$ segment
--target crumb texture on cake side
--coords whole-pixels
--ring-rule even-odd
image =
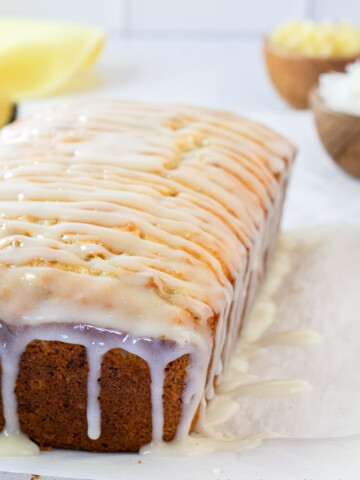
[[[213,393],[215,379],[220,380],[241,327],[251,307],[272,254],[290,168],[296,150],[279,135],[256,122],[224,112],[179,105],[161,106],[116,100],[63,104],[10,125],[0,135],[0,314],[2,407],[0,421],[4,429],[0,443],[23,432],[42,448],[73,448],[97,451],[137,451],[143,444],[185,438],[196,420],[200,408]]]

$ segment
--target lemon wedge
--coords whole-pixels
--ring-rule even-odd
[[[12,99],[19,100],[34,97],[46,96],[61,88],[80,71],[88,67],[95,61],[102,49],[105,39],[104,33],[101,29],[53,22],[28,20],[2,19],[0,23],[0,91],[7,92]]]

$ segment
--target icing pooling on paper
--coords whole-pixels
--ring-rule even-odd
[[[275,254],[265,281],[261,288],[253,309],[232,356],[221,384],[216,387],[216,394],[202,411],[194,431],[183,442],[172,445],[146,445],[141,448],[140,453],[154,455],[189,456],[200,455],[204,453],[226,451],[241,451],[245,449],[257,447],[264,439],[279,437],[278,433],[264,429],[244,437],[224,431],[224,425],[240,411],[241,419],[242,396],[259,396],[263,397],[305,394],[312,390],[312,385],[302,379],[290,378],[273,378],[265,381],[248,372],[252,359],[263,352],[264,347],[278,342],[284,345],[303,346],[321,341],[321,336],[318,332],[307,329],[282,331],[269,335],[268,330],[275,320],[275,314],[277,310],[276,297],[280,288],[291,271],[293,267],[291,259],[295,248],[299,248],[291,234],[283,232],[279,237]]]
[[[40,338],[56,340],[65,325],[82,324],[129,334],[133,338],[157,339],[163,335],[177,344],[178,354],[190,353],[190,367],[196,357],[204,360],[195,368],[189,368],[183,413],[178,430],[178,438],[186,435],[197,407],[193,398],[200,403],[213,341],[208,321],[217,316],[216,343],[206,389],[207,396],[211,397],[214,377],[220,375],[235,341],[245,303],[245,291],[249,289],[248,309],[251,305],[260,279],[251,274],[261,268],[263,255],[271,248],[293,148],[277,135],[256,123],[227,114],[193,107],[160,107],[115,101],[103,101],[94,103],[65,105],[36,115],[2,131],[0,143],[0,317],[4,323],[18,330],[21,341],[39,338],[24,333],[29,324]],[[80,336],[67,332],[67,341],[85,345],[90,359],[88,416],[90,437],[100,434],[96,383],[105,346],[99,351]],[[162,402],[158,399],[162,388],[164,366],[147,357],[136,341],[136,353],[149,363],[152,382],[153,406],[153,440],[160,441],[162,437]],[[14,341],[8,334],[8,344],[1,350],[14,349]],[[16,350],[20,356],[27,343],[23,342]],[[49,323],[62,325],[58,330],[48,327]],[[19,430],[14,420],[8,430]],[[191,392],[196,382],[197,394]]]

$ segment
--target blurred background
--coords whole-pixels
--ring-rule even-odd
[[[194,103],[240,111],[287,111],[291,108],[277,95],[268,78],[263,58],[262,45],[264,36],[275,27],[289,19],[327,19],[337,21],[345,18],[360,26],[360,0],[185,0],[179,1],[157,0],[12,0],[0,3],[0,17],[50,19],[102,27],[107,34],[107,42],[99,59],[89,72],[79,75],[60,93],[67,96],[80,95],[102,95],[153,101]]]

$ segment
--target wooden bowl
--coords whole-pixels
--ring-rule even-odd
[[[345,172],[360,179],[360,116],[338,112],[327,107],[319,95],[317,87],[313,87],[309,96],[310,105],[313,112],[318,133],[323,145],[330,156]]]
[[[330,71],[334,71],[343,72],[347,64],[355,61],[360,56],[333,58],[308,57],[290,52],[271,44],[266,38],[264,44],[264,52],[267,69],[273,84],[280,95],[292,106],[299,109],[304,109],[308,108],[308,96],[311,89],[317,82],[320,74]]]

